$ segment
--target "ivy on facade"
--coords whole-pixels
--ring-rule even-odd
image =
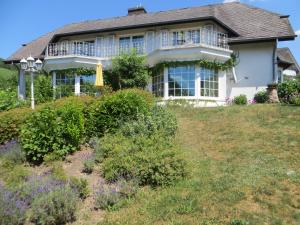
[[[96,71],[95,69],[81,68],[68,68],[70,69],[57,70],[55,71],[57,75],[71,75],[75,74],[80,75],[93,75],[97,72]]]
[[[237,58],[235,54],[231,54],[231,58],[226,61],[227,62],[222,63],[214,61],[211,61],[203,59],[198,60],[184,61],[167,61],[161,62],[157,64],[153,67],[152,68],[153,75],[157,74],[157,72],[161,71],[166,67],[186,66],[194,65],[198,65],[201,67],[218,71],[224,71],[233,68],[235,65],[236,67]]]
[[[218,71],[224,71],[233,68],[237,63],[237,57],[235,54],[231,54],[231,58],[226,61],[227,62],[221,63],[216,61],[212,61],[204,59],[187,61],[166,61],[160,62],[153,67],[151,69],[153,75],[157,74],[157,72],[161,71],[166,67],[186,66],[193,65],[197,65],[201,67]],[[92,75],[96,73],[95,69],[83,68],[68,68],[70,69],[56,70],[56,74],[59,75],[71,75],[75,74],[80,75]]]

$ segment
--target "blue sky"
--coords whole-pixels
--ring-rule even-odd
[[[0,40],[0,57],[6,58],[19,48],[23,43],[27,43],[36,38],[44,34],[69,23],[87,20],[112,17],[117,16],[122,16],[127,14],[127,8],[141,4],[150,12],[194,6],[197,6],[224,2],[224,0],[136,0],[54,0],[27,0],[23,1],[17,0],[0,0],[0,27],[1,31]],[[299,0],[240,0],[242,2],[264,8],[272,11],[290,15],[290,21],[295,31],[300,31],[300,7]],[[280,47],[285,46],[289,47],[300,64],[300,37],[294,41],[284,42],[279,43]]]

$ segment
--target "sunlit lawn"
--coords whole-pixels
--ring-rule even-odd
[[[172,109],[176,114],[179,121],[179,130],[176,140],[188,162],[190,174],[188,178],[172,187],[154,190],[146,187],[139,193],[137,198],[129,202],[128,206],[118,211],[108,212],[102,224],[118,224],[122,225],[129,224],[165,224],[172,225],[199,224],[203,225],[214,224],[230,224],[235,225],[252,224],[259,225],[264,224],[277,225],[284,224],[293,225],[300,224],[300,107],[264,105],[254,105],[250,106],[205,109],[177,108]]]

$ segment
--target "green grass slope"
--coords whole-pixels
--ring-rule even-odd
[[[112,211],[107,213],[103,222],[98,223],[108,225],[116,224],[153,225],[237,225],[256,225],[260,224],[277,225],[300,225],[300,107],[272,105],[251,105],[251,106],[205,109],[173,108],[179,121],[179,131],[176,138],[178,143],[184,151],[184,155],[189,163],[190,177],[174,186],[155,190],[148,188],[143,189],[138,195],[137,199],[131,201],[128,206],[118,211]]]

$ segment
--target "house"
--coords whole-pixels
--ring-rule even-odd
[[[277,53],[278,73],[278,81],[279,83],[282,82],[287,79],[296,79],[296,77],[299,73],[300,72],[300,68],[296,60],[290,50],[291,49],[284,47],[286,48],[279,48],[277,49]]]
[[[21,59],[30,55],[36,59],[38,58],[44,60],[44,69],[52,74],[54,87],[61,85],[68,85],[78,95],[84,93],[84,85],[89,82],[93,82],[95,75],[89,74],[85,75],[73,73],[63,74],[59,72],[69,68],[86,68],[95,69],[97,65],[101,65],[104,70],[109,69],[113,57],[117,55],[134,49],[140,54],[146,55],[149,66],[153,67],[158,64],[163,64],[164,68],[158,71],[154,75],[149,87],[155,95],[166,99],[196,99],[200,101],[213,102],[219,105],[224,104],[226,99],[242,94],[247,95],[248,99],[252,99],[255,93],[266,88],[268,84],[278,82],[277,45],[279,41],[294,40],[296,36],[291,26],[287,15],[283,15],[234,1],[233,3],[218,4],[150,13],[143,7],[128,8],[128,15],[109,19],[93,20],[70,24],[46,34],[27,44],[18,50],[5,61],[9,63],[19,63]],[[20,96],[24,96],[24,72],[20,69],[19,88]],[[221,69],[213,65],[225,65],[235,54],[236,62],[234,66]]]

